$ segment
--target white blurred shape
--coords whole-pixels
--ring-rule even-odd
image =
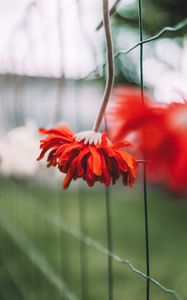
[[[175,39],[163,38],[162,38],[155,43],[155,51],[158,57],[159,58],[169,64],[171,67],[176,68],[180,67],[182,54],[183,50],[177,43]]]
[[[187,78],[187,43],[185,43],[185,47],[183,49],[178,46],[172,39],[162,39],[157,41],[155,45],[155,49],[156,56],[150,56],[144,59],[144,75],[145,83],[152,86],[154,95],[156,100],[160,102],[170,103],[173,102],[183,102],[183,97],[187,96],[187,84],[186,86]]]
[[[162,102],[170,103],[173,102],[183,102],[183,96],[187,95],[187,91],[186,80],[185,76],[179,72],[175,71],[176,72],[167,72],[163,75],[160,78],[160,82],[158,82],[155,86],[155,90],[154,94],[156,99]]]
[[[36,160],[39,152],[39,144],[36,123],[30,122],[24,126],[16,128],[8,132],[8,134],[1,138],[0,143],[0,173],[7,176],[13,176],[22,178],[26,176],[33,176],[37,171],[39,164]]]
[[[156,85],[160,83],[160,76],[162,76],[162,78],[167,71],[168,70],[165,64],[160,62],[159,61],[159,60],[154,57],[148,57],[148,58],[144,60],[144,78],[146,82],[147,83],[152,85]]]

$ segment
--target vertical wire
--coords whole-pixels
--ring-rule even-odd
[[[87,253],[87,249],[85,243],[82,241],[80,241],[80,265],[81,293],[81,299],[83,300],[87,300],[89,299],[88,286],[88,268]],[[84,233],[86,233],[86,205],[85,200],[82,192],[81,187],[79,187],[78,194],[79,214],[79,221],[80,231]]]
[[[22,196],[22,189],[20,186],[20,182],[16,182],[15,180],[11,178],[11,183],[10,197],[9,203],[11,204],[11,209],[10,214],[9,216],[10,220],[15,220],[12,222],[20,228],[22,227],[25,228],[24,211],[24,209],[21,202]],[[19,259],[19,264],[16,271],[19,277],[20,271],[22,275],[24,273],[25,265],[25,259],[21,252],[19,248],[16,247],[17,257],[18,261]],[[23,275],[22,280],[22,287],[23,289],[27,287],[26,277],[25,279]],[[30,263],[28,266],[28,270],[30,273]],[[36,295],[34,293],[34,299],[36,299]],[[15,219],[15,216],[18,216],[18,219]],[[17,205],[14,204],[15,200],[17,203]],[[16,199],[14,196],[15,194],[13,193],[16,193]]]
[[[107,244],[109,252],[113,252],[113,248],[112,229],[112,219],[111,200],[111,191],[109,185],[105,190],[106,211],[107,238]],[[113,300],[113,287],[114,283],[113,276],[113,260],[111,256],[109,254],[108,259],[108,298],[109,300]],[[104,119],[105,128],[106,134],[108,130],[107,117],[105,112]],[[104,75],[105,77],[105,72]]]
[[[47,227],[48,225],[46,220],[44,219],[45,220],[41,220],[42,232],[43,243],[42,247],[42,251],[44,255],[46,258],[46,260],[48,255],[47,246],[48,248],[47,243],[48,229]],[[50,293],[47,284],[45,280],[42,280],[44,281],[40,283],[42,287],[42,297],[43,295],[44,299],[48,299],[49,295],[51,296],[51,290]],[[44,186],[43,183],[41,187],[40,185],[41,190],[40,191],[40,203],[44,204],[45,202],[45,191],[46,191]],[[36,233],[37,233],[34,220],[34,214],[33,216],[33,233],[34,243],[36,243]],[[35,206],[33,207],[37,208],[37,202],[36,202],[32,204]],[[35,196],[34,199],[36,196],[35,194]],[[43,276],[42,277],[43,279]]]
[[[149,222],[148,211],[147,182],[147,167],[145,162],[143,165],[143,184],[144,204],[144,210],[145,230],[145,242],[146,262],[146,274],[149,278],[150,274],[150,265],[149,244]],[[141,92],[141,96],[142,102],[144,102],[144,98],[143,69],[143,44],[140,44],[140,78]],[[143,30],[142,9],[142,5],[141,0],[138,0],[139,23],[140,42],[144,41],[143,40]],[[148,278],[146,281],[146,300],[150,300],[150,281]],[[144,161],[146,161],[146,157],[145,150],[143,156]],[[143,128],[143,136],[145,142],[145,137],[144,130]]]
[[[65,79],[63,69],[63,42],[62,21],[62,17],[61,0],[57,0],[57,19],[58,39],[59,43],[60,61],[59,60],[60,68],[60,77],[57,82],[57,95],[55,108],[54,123],[55,124],[59,122],[61,118],[60,112],[61,112],[60,108],[61,108],[63,96],[62,96],[64,80]],[[60,250],[59,261],[60,266],[59,270],[62,277],[63,275],[63,258],[62,249],[64,249],[64,244],[63,240],[64,240],[62,231],[60,231],[59,234],[59,252]],[[61,218],[63,211],[63,206],[61,197],[61,193],[58,192],[56,202],[57,200],[57,204],[60,218]],[[67,275],[67,271],[66,269],[66,273]]]
[[[59,258],[59,265],[60,263],[59,270],[60,275],[63,279],[63,276],[68,283],[71,277],[71,270],[69,266],[71,265],[70,262],[70,257],[68,248],[70,248],[69,241],[65,235],[64,234],[62,230],[59,230],[59,238],[58,236],[59,242],[59,249],[60,253]],[[58,191],[57,198],[57,208],[59,213],[58,216],[60,219],[64,219],[63,218],[67,212],[67,206],[65,210],[64,207],[64,201],[67,199],[63,197],[62,191]]]
[[[56,2],[57,10],[57,24],[58,36],[59,48],[60,56],[59,60],[60,70],[60,77],[57,81],[57,92],[54,115],[52,122],[53,122],[55,126],[61,119],[61,110],[63,95],[64,81],[65,79],[63,69],[63,43],[62,22],[62,17],[61,0],[57,0]],[[63,234],[60,230],[58,237],[59,247],[59,272],[62,277],[64,272],[63,267],[63,260],[64,252],[62,255],[62,249],[64,249],[64,239]],[[58,191],[55,195],[55,204],[57,205],[57,209],[59,213],[59,216],[61,219],[63,211],[63,206],[62,202],[61,193]]]
[[[64,245],[63,240],[63,236],[62,236],[63,234],[60,229],[58,236],[59,248],[59,273],[61,277],[63,274],[63,262],[62,255],[63,243]],[[60,218],[61,220],[62,215],[63,214],[61,214],[63,210],[62,205],[62,200],[58,190],[57,194],[55,194],[55,200],[57,207],[58,214],[58,218]]]
[[[113,55],[113,44],[111,28],[110,22],[109,5],[109,0],[103,0],[103,22],[105,33],[106,45],[107,67],[107,78],[104,93],[103,100],[97,117],[94,124],[93,131],[97,131],[104,115],[105,119],[105,129],[107,133],[107,122],[105,112],[107,104],[109,100],[114,82],[114,75],[115,71]],[[112,251],[112,225],[111,214],[110,191],[109,186],[105,191],[106,209],[106,218],[107,234],[107,238],[108,248],[111,253]],[[110,256],[108,256],[108,299],[113,300],[113,271],[112,260]]]
[[[33,300],[36,300],[37,298],[37,282],[38,280],[35,267],[32,263],[31,266],[30,273],[31,278],[32,286],[33,293],[32,294]],[[27,219],[27,220],[29,223],[29,227],[31,238],[33,241],[34,244],[35,240],[35,220],[33,214],[31,213]],[[27,187],[27,192],[29,195],[33,193],[33,182],[31,181],[29,181],[29,183]],[[33,199],[30,203],[30,208],[32,212],[34,205]],[[22,206],[22,203],[20,203],[20,206]],[[25,209],[26,208],[22,209],[25,210]],[[33,196],[34,198],[34,195]]]
[[[106,209],[106,215],[107,233],[107,240],[108,248],[109,252],[112,252],[113,248],[112,235],[112,227],[111,208],[111,200],[110,187],[106,187],[105,191]],[[113,263],[112,258],[109,254],[108,259],[108,298],[109,300],[113,300]]]
[[[89,292],[88,271],[88,258],[87,247],[83,241],[80,241],[80,271],[81,291],[81,300],[89,300],[90,296],[89,297]],[[84,193],[82,189],[80,184],[78,184],[78,207],[79,221],[79,225],[80,231],[86,234],[87,232],[86,212],[87,212],[86,200],[84,196]],[[79,131],[81,126],[81,120],[79,117],[79,104],[77,100],[75,103],[76,113],[75,111],[76,123],[77,131]],[[75,93],[76,91],[75,99],[77,98],[79,101],[81,94],[80,96],[79,82],[75,82]]]

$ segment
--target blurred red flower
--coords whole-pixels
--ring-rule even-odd
[[[186,173],[187,167],[187,103],[186,102],[182,103],[174,103],[169,105],[166,111],[165,115],[170,132],[176,137],[173,141],[172,147],[176,149],[176,154],[173,158],[170,163],[170,167],[169,171],[170,177],[170,186],[174,188],[177,191],[182,193],[187,191],[187,171]]]
[[[114,103],[109,115],[110,119],[110,129],[111,127],[110,133],[112,140],[116,141],[122,138],[129,133],[138,129],[146,122],[151,119],[152,116],[150,114],[151,110],[151,106],[152,100],[146,94],[144,98],[144,104],[141,100],[140,88],[131,88],[133,87],[124,88],[122,87],[115,90]]]
[[[66,174],[63,184],[64,189],[68,188],[71,181],[80,178],[86,181],[89,186],[93,186],[98,181],[102,183],[106,186],[109,186],[111,182],[115,185],[116,180],[122,177],[123,184],[133,186],[136,177],[137,167],[136,160],[132,155],[121,149],[125,147],[129,147],[131,144],[125,141],[112,145],[107,138],[105,133],[102,134],[102,143],[97,145],[84,144],[84,142],[79,142],[75,141],[74,133],[68,128],[64,126],[55,128],[47,130],[43,129],[39,130],[41,134],[47,135],[47,137],[40,141],[40,147],[42,150],[40,155],[37,160],[41,160],[49,149],[50,151],[47,158],[48,166],[57,166],[61,172]]]
[[[120,139],[125,138],[130,134],[134,134],[133,141],[136,146],[135,151],[136,151],[135,155],[141,158],[145,156],[147,160],[153,162],[148,164],[149,177],[152,181],[166,184],[173,189],[183,191],[187,191],[187,155],[187,103],[173,104],[169,105],[157,104],[148,96],[145,94],[143,102],[141,96],[140,89],[136,88],[120,88],[116,93],[113,107],[109,114],[110,120],[109,125],[110,139],[116,142]]]

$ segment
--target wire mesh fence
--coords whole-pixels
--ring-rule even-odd
[[[27,299],[35,299],[50,298],[54,294],[55,299],[72,299],[77,298],[82,299],[82,293],[88,298],[94,299],[98,297],[108,298],[107,285],[107,266],[108,256],[113,260],[113,290],[114,298],[123,297],[144,298],[145,274],[140,270],[144,270],[143,215],[143,210],[141,201],[140,190],[123,192],[123,198],[118,194],[120,187],[113,191],[111,196],[114,200],[111,203],[113,223],[113,252],[109,252],[106,237],[105,210],[104,191],[84,191],[82,200],[86,206],[86,233],[79,229],[79,209],[76,190],[65,195],[63,192],[26,183],[27,184],[7,180],[1,183],[1,231],[2,237],[1,258],[15,280],[16,289],[20,288],[23,294],[27,295]],[[175,274],[171,278],[167,278],[169,269],[175,267],[176,263],[173,259],[179,250],[177,246],[170,250],[173,237],[168,235],[167,229],[161,234],[165,221],[164,214],[157,225],[160,209],[164,212],[169,209],[171,213],[167,221],[175,232],[176,223],[172,224],[173,214],[179,214],[185,225],[185,213],[181,214],[182,208],[176,213],[177,204],[173,203],[173,208],[169,208],[171,202],[162,203],[167,196],[154,191],[150,199],[150,208],[152,212],[151,225],[151,235],[153,241],[152,262],[155,277],[165,283],[165,287],[152,279],[152,295],[165,299],[175,298],[175,292],[166,288],[174,284]],[[162,270],[162,264],[166,254],[171,252]],[[184,252],[178,262],[179,266],[183,266]],[[179,276],[182,283],[185,277],[185,270]],[[85,254],[86,249],[86,260],[80,260],[80,255]],[[166,239],[166,244],[160,243],[160,250],[157,242]],[[183,245],[182,237],[178,241],[178,245]],[[176,230],[181,231],[182,226],[178,226]],[[6,285],[2,284],[1,288],[6,290]],[[129,228],[122,225],[125,221]],[[137,221],[129,224],[132,219]],[[84,250],[79,245],[84,245],[85,249]],[[16,192],[17,198],[13,198]],[[59,211],[59,199],[61,208]],[[161,198],[159,202],[156,197]],[[83,276],[79,277],[82,271]],[[84,277],[87,283],[85,286]]]
[[[0,257],[2,268],[0,275],[1,281],[0,292],[2,299],[52,299],[82,300],[97,299],[159,299],[183,299],[176,290],[184,290],[181,294],[185,294],[185,250],[183,239],[187,225],[185,221],[186,217],[183,208],[169,202],[167,194],[151,188],[151,192],[147,194],[146,169],[146,164],[142,164],[143,172],[143,186],[139,186],[133,191],[123,189],[120,185],[111,190],[98,189],[90,190],[84,188],[81,184],[66,193],[56,188],[36,183],[36,181],[23,181],[1,178],[0,199],[0,224],[1,238]],[[116,55],[128,53],[138,47],[140,51],[140,80],[142,100],[143,100],[143,44],[153,41],[168,31],[178,30],[187,25],[186,19],[173,28],[167,27],[151,38],[143,40],[143,25],[141,11],[141,0],[139,0],[140,42],[127,51],[120,51]],[[183,221],[179,224],[172,221],[176,217]],[[165,219],[166,210],[170,212],[167,219]],[[148,226],[148,213],[149,214],[150,230]],[[142,195],[144,195],[144,207],[142,203]],[[151,256],[151,276],[149,265]],[[169,273],[173,273],[171,277],[167,277]],[[149,201],[149,211],[146,205]],[[144,233],[146,247],[144,247]],[[181,232],[181,239],[177,234]],[[150,236],[150,250],[148,236]],[[178,256],[180,250],[182,256]],[[162,201],[163,197],[167,201]],[[162,243],[163,239],[167,243]]]

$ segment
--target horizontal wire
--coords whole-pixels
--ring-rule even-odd
[[[149,38],[139,42],[129,49],[125,51],[126,50],[119,50],[115,55],[115,57],[119,56],[121,54],[127,54],[139,46],[150,42],[156,40],[161,37],[161,36],[167,32],[175,32],[187,26],[187,18],[185,18],[185,19],[181,21],[174,26],[173,27],[167,26],[165,27],[155,35]]]
[[[168,163],[163,161],[159,161],[145,160],[137,160],[135,161],[139,164],[143,163],[141,164],[165,164]]]
[[[39,210],[38,210],[34,212],[43,218],[50,223],[56,226],[65,232],[71,235],[75,238],[85,243],[86,245],[94,248],[99,252],[103,254],[108,257],[109,256],[115,261],[121,264],[125,264],[128,265],[131,270],[136,273],[142,277],[146,279],[148,279],[162,290],[167,293],[169,293],[173,295],[177,300],[182,300],[182,297],[175,290],[167,288],[157,280],[150,276],[148,276],[144,273],[136,268],[128,259],[124,259],[119,256],[113,252],[110,251],[105,247],[97,240],[95,240],[89,236],[88,236],[78,229],[69,224],[66,223],[61,220],[58,220],[55,215],[49,213],[43,205],[39,205],[41,206]]]
[[[45,276],[48,280],[50,282],[57,288],[61,296],[63,296],[65,300],[78,300],[78,297],[73,294],[69,289],[66,283],[57,275],[49,264],[40,252],[35,248],[33,244],[24,233],[18,230],[15,225],[11,225],[9,221],[7,221],[1,214],[0,218],[0,222],[2,227],[14,241],[22,250],[27,256],[40,270]]]
[[[118,56],[125,54],[127,54],[135,49],[139,46],[150,42],[158,39],[167,32],[175,32],[187,26],[187,18],[185,18],[185,19],[178,23],[174,26],[173,27],[167,26],[165,27],[160,31],[156,34],[149,38],[139,42],[127,50],[120,50],[114,54],[114,56],[115,60]],[[92,70],[89,74],[84,77],[79,78],[82,80],[87,79],[93,75],[99,73],[105,66],[106,62],[103,62],[105,63],[99,65],[96,69]]]

